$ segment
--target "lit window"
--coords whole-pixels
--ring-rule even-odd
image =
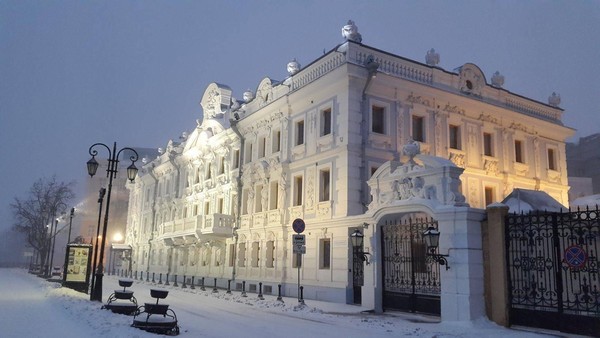
[[[371,129],[372,133],[385,134],[385,109],[382,107],[376,106],[372,106],[372,111],[371,115],[372,119]]]
[[[492,203],[494,202],[494,189],[491,187],[485,187],[485,206],[487,206]]]
[[[302,176],[298,176],[294,178],[294,199],[293,204],[294,206],[298,206],[302,205],[303,194],[302,190],[303,186],[303,180]]]

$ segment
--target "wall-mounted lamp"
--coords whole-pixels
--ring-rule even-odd
[[[422,235],[424,240],[427,247],[427,256],[432,258],[433,260],[441,265],[445,265],[447,271],[450,268],[446,259],[449,255],[445,255],[436,253],[439,243],[440,232],[435,228],[430,226]]]
[[[363,246],[364,236],[360,231],[359,229],[356,229],[350,236],[353,249],[354,255],[360,259],[368,265],[369,265],[369,259],[367,255],[371,256],[370,255],[370,253],[366,252],[363,251]]]

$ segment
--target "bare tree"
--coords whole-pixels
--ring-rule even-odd
[[[51,178],[45,178],[39,179],[34,183],[30,189],[29,194],[25,199],[14,198],[14,202],[10,205],[15,220],[14,229],[25,234],[28,244],[36,250],[38,255],[39,261],[42,267],[46,265],[46,261],[50,247],[52,236],[47,226],[53,222],[55,217],[67,210],[67,203],[75,196],[72,189],[74,182],[65,183],[56,181],[56,175]]]

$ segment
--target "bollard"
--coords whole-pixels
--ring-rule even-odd
[[[279,301],[284,302],[282,298],[281,291],[281,284],[279,284],[278,287],[278,294],[277,301]]]
[[[162,274],[161,272],[159,276],[159,280],[158,284],[162,284]]]
[[[183,279],[182,288],[187,288],[186,281],[186,275],[183,275]]]
[[[205,291],[205,285],[204,281],[205,279],[206,278],[202,277],[201,282],[201,288],[199,288],[203,291]]]
[[[166,276],[166,280],[164,285],[166,286],[170,285],[169,280],[169,273],[167,273]]]
[[[140,275],[139,280],[142,281],[143,281],[143,271],[140,271]]]
[[[132,279],[137,279],[137,271],[136,269]]]
[[[230,283],[231,285],[231,280],[228,280],[228,284],[227,291],[226,293],[229,294],[233,293],[231,291]]]
[[[120,277],[123,277],[123,269],[120,269]]]
[[[301,305],[305,305],[305,303],[303,297],[303,291],[304,287],[302,286],[300,286],[300,297],[299,302]]]
[[[178,281],[177,283],[178,277],[176,273],[174,276],[174,281],[173,285],[174,287],[178,287]]]
[[[149,271],[146,271],[146,282],[149,282]]]
[[[218,293],[217,284],[217,278],[214,278],[214,286],[212,292],[214,293]]]
[[[191,279],[191,284],[190,288],[193,289],[195,289],[194,280],[194,276],[192,276]]]
[[[155,284],[155,274],[153,271],[152,276],[152,283]]]
[[[244,280],[242,283],[242,290],[241,297],[247,297],[245,290],[245,286],[246,282]]]
[[[258,299],[260,300],[264,300],[264,298],[262,292],[262,282],[259,282],[259,290]]]

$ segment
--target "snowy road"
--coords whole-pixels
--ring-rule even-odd
[[[278,302],[273,296],[266,296],[266,300],[258,300],[255,293],[245,298],[236,292],[229,296],[222,290],[218,293],[212,293],[210,288],[204,291],[154,285],[136,280],[131,288],[139,304],[152,301],[149,289],[160,287],[170,291],[165,301],[177,314],[181,330],[180,337],[268,337],[304,338],[315,337],[483,337],[545,337],[542,335],[506,329],[497,326],[484,319],[471,323],[432,323],[430,319],[411,316],[409,321],[405,315],[378,315],[360,313],[363,308],[344,304],[336,304],[306,300],[307,306],[299,307],[295,298],[284,298],[285,303]],[[0,269],[0,337],[59,337],[63,338],[100,337],[158,337],[153,334],[130,327],[132,317],[114,314],[109,311],[100,309],[101,303],[89,302],[89,296],[61,287],[56,283],[51,283],[17,269]],[[115,289],[119,289],[117,277],[106,276],[104,280],[104,300]]]

